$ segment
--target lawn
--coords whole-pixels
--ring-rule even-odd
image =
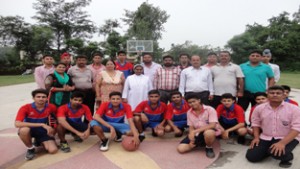
[[[15,76],[0,76],[0,86],[6,86],[10,85],[17,84],[25,83],[34,82],[34,78],[33,75],[28,75],[20,76],[22,75],[17,75]],[[293,88],[295,88],[300,89],[300,73],[281,73],[281,77],[279,82],[278,83],[278,84],[283,85],[283,84],[288,85]]]
[[[34,77],[31,73],[31,75],[23,75],[25,76],[19,75],[8,75],[0,76],[0,86],[6,86],[10,85],[19,84],[25,83],[34,82]]]
[[[300,73],[298,72],[299,73],[295,73],[291,72],[293,73],[281,73],[281,75],[280,79],[278,83],[280,85],[287,85],[293,88],[295,88],[300,89]]]

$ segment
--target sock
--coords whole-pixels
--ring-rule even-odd
[[[206,148],[212,148],[212,146],[207,146],[206,144]]]
[[[30,148],[29,146],[28,149],[34,149],[35,147],[33,144]]]

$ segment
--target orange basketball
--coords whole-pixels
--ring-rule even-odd
[[[131,136],[125,136],[127,137],[123,138],[122,143],[122,147],[127,151],[134,151],[138,149],[138,146],[135,146],[133,141],[133,137]]]

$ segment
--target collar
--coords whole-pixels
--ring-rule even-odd
[[[199,68],[196,68],[192,66],[191,65],[192,70],[202,70],[203,69],[201,65]]]
[[[264,64],[262,62],[258,62],[260,63],[256,66],[262,66]],[[252,66],[250,63],[250,61],[247,61],[246,64],[250,66]]]
[[[78,109],[72,109],[70,102],[67,104],[67,106],[71,111],[74,115],[82,106],[83,105],[80,105],[76,108]]]
[[[119,112],[119,111],[124,109],[124,106],[121,102],[117,111],[113,111],[115,112]],[[109,102],[108,107],[109,109],[113,109],[113,107],[112,103]]]
[[[172,102],[172,105],[175,109],[182,110],[184,104],[184,100],[182,99],[180,106],[180,108],[177,108],[175,104],[175,103]]]
[[[207,108],[203,103],[202,105],[202,110],[201,108],[200,113],[201,114],[197,115],[195,111],[191,108],[191,113],[195,115],[196,116],[198,116],[203,113],[204,113]]]
[[[161,103],[159,100],[158,103],[156,107],[154,108],[151,107],[151,102],[149,100],[148,103],[147,103],[152,110],[154,110],[158,108],[159,106],[160,108]]]
[[[47,102],[42,110],[38,110],[35,104],[35,103],[34,101],[31,105],[33,109],[34,109],[39,113],[43,113],[46,108],[48,107],[48,103]]]

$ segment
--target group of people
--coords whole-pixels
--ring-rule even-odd
[[[101,139],[100,151],[107,151],[111,140],[118,142],[122,141],[122,135],[132,136],[133,143],[137,146],[145,139],[145,129],[150,127],[153,137],[163,137],[166,132],[174,132],[174,137],[182,137],[186,129],[189,133],[180,143],[177,148],[179,153],[185,153],[199,146],[204,146],[207,158],[215,158],[212,146],[217,137],[227,139],[234,135],[238,136],[237,142],[244,145],[247,132],[254,137],[245,157],[252,162],[259,162],[270,155],[280,160],[280,167],[289,167],[293,158],[292,151],[299,142],[300,122],[300,110],[296,102],[288,98],[290,90],[289,86],[279,86],[274,84],[279,80],[280,75],[279,66],[270,63],[271,52],[268,48],[262,52],[258,50],[252,51],[249,56],[249,61],[240,65],[232,63],[229,51],[222,51],[218,54],[209,52],[206,64],[201,65],[201,57],[197,55],[190,56],[184,53],[179,55],[179,65],[174,64],[174,58],[169,55],[164,56],[162,65],[154,62],[152,53],[143,53],[143,63],[134,65],[126,60],[126,52],[120,50],[115,61],[110,59],[102,61],[103,56],[102,52],[93,52],[92,57],[92,64],[87,65],[88,59],[85,55],[78,55],[75,60],[76,65],[71,66],[70,54],[66,53],[61,55],[61,62],[54,67],[52,57],[46,55],[43,59],[43,65],[35,69],[35,78],[39,89],[32,91],[33,103],[22,106],[17,114],[15,125],[19,128],[19,135],[21,139],[28,148],[26,159],[33,159],[35,147],[32,141],[33,137],[36,145],[42,144],[49,153],[55,153],[58,149],[54,137],[56,132],[60,140],[60,150],[70,153],[71,149],[65,138],[65,134],[69,132],[74,136],[74,140],[80,142],[89,137],[92,131]],[[245,112],[248,107],[251,102],[250,118],[246,121]],[[110,139],[105,133],[110,131]]]

